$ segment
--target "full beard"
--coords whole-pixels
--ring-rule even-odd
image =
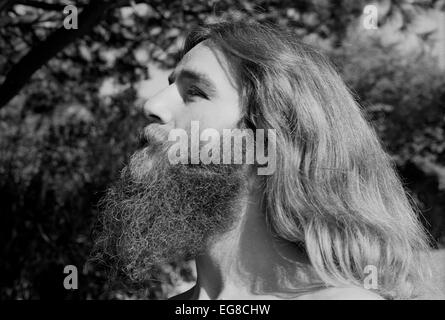
[[[191,258],[203,253],[206,249],[217,237],[233,228],[242,208],[247,188],[247,169],[245,165],[219,164],[171,165],[166,154],[170,144],[158,128],[151,126],[145,133],[148,146],[136,152],[131,158],[129,163],[123,170],[120,178],[108,191],[100,203],[99,227],[96,231],[94,255],[108,266],[113,275],[121,274],[133,282],[140,282],[151,278],[162,264]]]

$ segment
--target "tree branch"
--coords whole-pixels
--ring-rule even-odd
[[[44,40],[31,49],[18,63],[13,66],[6,76],[5,80],[0,87],[0,108],[6,105],[23,87],[35,71],[45,64],[54,56],[74,41],[90,31],[102,18],[108,9],[113,8],[113,3],[109,1],[92,0],[82,11],[79,15],[78,20],[78,29],[66,29],[62,27],[50,35]]]
[[[13,5],[16,0],[0,0],[0,14],[5,11],[5,12]]]

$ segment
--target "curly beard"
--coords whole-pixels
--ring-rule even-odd
[[[240,213],[247,188],[247,170],[245,165],[217,165],[211,164],[185,165],[181,164],[171,165],[166,154],[171,143],[165,140],[165,133],[152,125],[146,129],[145,136],[149,145],[133,154],[128,165],[122,171],[120,180],[110,188],[100,203],[99,227],[95,240],[94,257],[105,263],[115,274],[122,274],[134,282],[140,282],[148,279],[155,273],[156,268],[164,264],[194,257],[203,252],[213,239],[232,228]]]

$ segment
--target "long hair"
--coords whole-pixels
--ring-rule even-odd
[[[375,266],[378,278],[377,293],[387,298],[414,298],[416,289],[429,275],[428,266],[423,262],[422,253],[428,251],[427,237],[400,181],[390,157],[383,149],[374,131],[367,122],[359,105],[329,61],[315,49],[299,41],[294,34],[274,26],[250,22],[229,22],[225,21],[198,27],[189,34],[184,45],[184,54],[200,42],[222,52],[229,63],[231,72],[236,79],[242,101],[244,123],[251,128],[276,129],[276,172],[264,178],[264,204],[268,223],[279,237],[297,243],[303,243],[307,255],[316,273],[325,284],[331,286],[363,286],[368,266]]]

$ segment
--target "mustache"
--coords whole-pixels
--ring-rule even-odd
[[[144,129],[140,131],[139,135],[138,144],[138,149],[146,147],[156,147],[156,146],[160,147],[168,144],[168,136],[169,132],[165,129],[160,124],[156,123],[148,124]]]

